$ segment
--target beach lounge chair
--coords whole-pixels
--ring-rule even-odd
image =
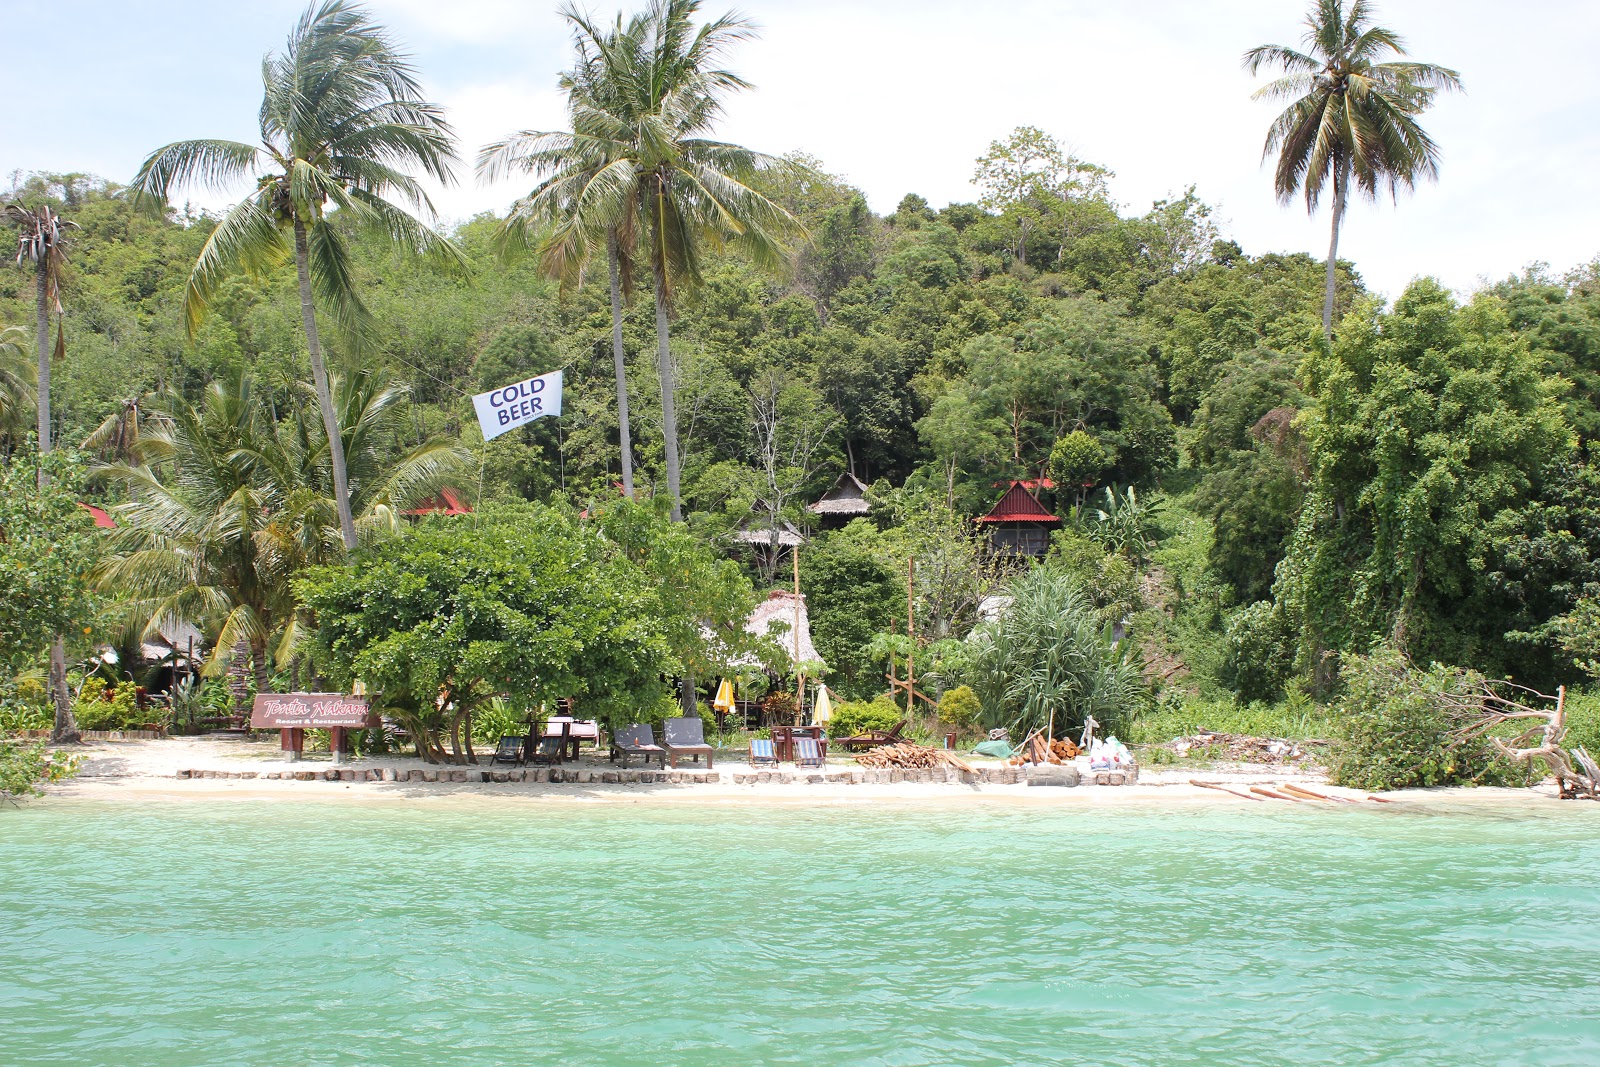
[[[797,737],[794,741],[795,763],[796,767],[826,767],[826,761],[818,741],[809,737]]]
[[[504,735],[499,740],[498,746],[492,758],[491,763],[504,763],[521,764],[525,762],[524,755],[525,738],[518,735]]]
[[[553,733],[547,729],[537,736],[531,731],[525,746],[525,758],[527,762],[543,765],[559,765],[565,757],[569,739],[571,720],[566,720],[559,723],[559,729]]]
[[[753,766],[758,766],[764,764],[770,764],[776,766],[779,762],[774,749],[774,742],[770,739],[753,739],[750,743],[749,763]]]
[[[901,735],[907,724],[906,720],[900,720],[889,731],[874,730],[847,738],[840,739],[838,743],[848,750],[854,752],[899,743],[903,740]]]
[[[635,724],[616,732],[612,740],[610,758],[614,763],[621,755],[623,766],[627,766],[628,756],[641,755],[646,766],[653,757],[658,758],[661,767],[665,768],[666,750],[655,744],[652,728],[648,725]]]
[[[708,769],[713,766],[714,748],[706,743],[703,736],[703,721],[697,717],[669,718],[664,724],[664,745],[670,757],[672,766],[676,768],[679,755],[693,755],[697,764],[701,754],[706,756]]]

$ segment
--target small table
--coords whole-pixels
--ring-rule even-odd
[[[561,738],[563,724],[567,724],[569,729],[566,735],[570,753],[566,758],[575,761],[579,758],[580,742],[587,740],[599,745],[599,728],[596,720],[579,720],[563,716],[554,716],[547,720],[541,734],[542,738]]]
[[[771,730],[775,753],[778,760],[794,762],[794,741],[799,738],[809,738],[817,741],[820,753],[825,760],[827,756],[827,739],[824,725],[812,725],[810,726],[773,726]]]

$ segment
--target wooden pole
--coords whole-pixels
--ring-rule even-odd
[[[915,570],[914,557],[908,557],[908,612],[907,625],[908,647],[906,712],[909,720],[914,711],[915,685],[914,663],[915,637],[914,614],[914,574]]]

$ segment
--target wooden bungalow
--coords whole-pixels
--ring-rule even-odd
[[[1006,492],[989,513],[976,520],[990,531],[991,544],[995,552],[1038,558],[1048,550],[1051,532],[1062,524],[1062,520],[1042,506],[1020,481],[1012,481]]]
[[[827,527],[841,526],[855,518],[869,516],[872,507],[866,497],[867,486],[849,472],[844,472],[824,495],[815,502],[807,506],[807,510],[819,517],[819,525]]]

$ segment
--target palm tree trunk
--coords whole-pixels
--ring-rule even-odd
[[[1325,298],[1323,317],[1325,338],[1330,345],[1332,341],[1332,323],[1336,289],[1336,271],[1338,243],[1346,201],[1346,194],[1349,178],[1349,164],[1345,163],[1336,175],[1330,244],[1326,267]]]
[[[268,658],[265,638],[253,639],[250,644],[250,648],[256,693],[261,694],[270,692],[270,683],[268,669]]]
[[[342,540],[347,551],[354,550],[357,543],[351,508],[344,446],[323,357],[316,321],[309,274],[307,233],[304,223],[297,218],[294,224],[295,253],[303,322],[318,401],[328,439],[334,484],[335,501],[339,517]]]
[[[621,465],[624,495],[631,500],[634,495],[632,457],[623,331],[622,307],[620,285],[620,266],[615,232],[608,234],[608,251],[613,355],[617,392]]]
[[[38,364],[36,389],[38,449],[41,455],[52,449],[51,430],[50,390],[52,368],[49,323],[49,308],[52,289],[45,257],[41,257],[36,274],[36,339]],[[67,685],[64,640],[57,635],[50,645],[48,684],[54,707],[51,741],[58,744],[77,742],[80,738]],[[42,489],[50,481],[42,466],[38,474],[38,484]]]
[[[49,304],[50,288],[45,257],[41,256],[36,275],[36,340],[38,365],[37,384],[37,417],[38,449],[41,454],[51,451],[50,392],[51,369],[49,334]],[[41,472],[39,485],[45,484],[45,475]]]
[[[667,481],[671,504],[671,519],[675,522],[682,522],[678,444],[675,403],[675,389],[670,350],[670,339],[665,279],[663,267],[658,262],[655,272],[655,311],[658,353],[658,369],[660,380]]]

